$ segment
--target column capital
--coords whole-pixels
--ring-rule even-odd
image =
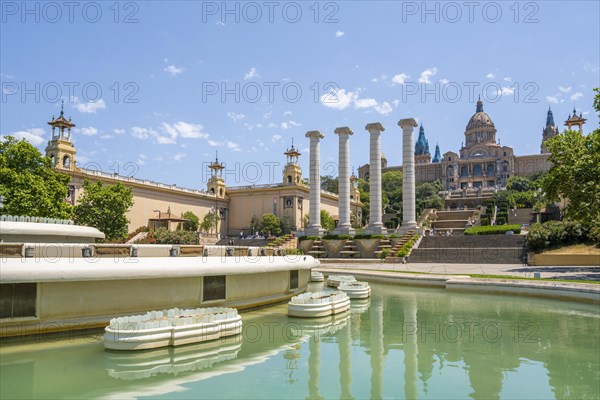
[[[338,135],[346,134],[350,135],[354,134],[353,133],[352,129],[346,126],[344,127],[339,127],[335,129],[334,133]]]
[[[403,129],[406,127],[417,127],[418,125],[415,120],[414,118],[405,118],[407,119],[403,119],[399,120],[398,125]]]
[[[315,138],[320,139],[324,138],[324,136],[321,132],[317,130],[312,130],[314,131],[308,131],[305,135],[305,137],[311,138]]]
[[[373,122],[375,123],[368,123],[365,127],[366,130],[370,132],[376,130],[374,131],[378,131],[382,132],[386,130],[385,129],[382,124],[378,122]]]

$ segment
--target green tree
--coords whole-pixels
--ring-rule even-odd
[[[291,233],[293,225],[292,217],[288,216],[283,216],[280,221],[280,223],[281,233],[285,235]]]
[[[253,215],[250,222],[250,227],[252,234],[256,234],[260,229],[260,219],[255,215]]]
[[[72,217],[73,207],[65,201],[68,194],[67,184],[71,181],[69,176],[56,172],[52,167],[50,159],[44,156],[32,145],[24,140],[20,141],[9,135],[0,140],[0,193],[4,198],[4,206],[0,213],[6,215],[17,215],[67,219]]]
[[[321,176],[321,189],[327,191],[334,193],[339,193],[339,181],[337,177],[335,178],[332,176],[327,175],[329,176]]]
[[[325,230],[330,231],[334,230],[335,228],[335,221],[331,215],[327,210],[322,209],[320,212],[321,220],[321,225]]]
[[[390,171],[382,174],[382,204],[385,213],[396,213],[400,212],[402,208],[403,192],[402,190],[403,186],[403,174],[399,171]]]
[[[536,185],[528,177],[522,176],[513,176],[508,179],[507,184],[507,190],[517,192],[527,192],[536,189]]]
[[[183,223],[183,229],[187,231],[191,231],[194,232],[198,231],[199,225],[199,217],[192,212],[190,211],[185,211],[187,212],[183,213],[182,218],[187,220],[187,221]]]
[[[213,229],[216,228],[217,222],[221,219],[217,216],[216,212],[210,211],[203,217],[202,223],[200,224],[200,228],[201,228],[203,232],[212,232]]]
[[[565,210],[565,215],[573,219],[588,222],[600,220],[600,129],[597,129],[586,136],[581,135],[580,131],[567,131],[548,140],[547,145],[550,152],[549,160],[553,163],[542,181],[542,188],[548,200],[557,201],[563,198],[568,198],[568,204]]]
[[[74,209],[74,221],[78,224],[94,227],[103,232],[106,236],[106,240],[121,239],[127,237],[127,225],[129,221],[126,216],[127,211],[131,209],[133,201],[132,189],[120,183],[113,185],[106,185],[99,181],[93,183],[85,180],[83,184],[83,193]]]
[[[281,232],[281,222],[279,218],[275,215],[271,213],[263,214],[263,218],[261,222],[261,228],[264,234],[268,235],[270,231],[271,235],[279,236]]]

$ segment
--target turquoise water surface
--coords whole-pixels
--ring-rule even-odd
[[[367,301],[354,301],[350,312],[335,317],[316,320],[288,318],[286,303],[242,313],[244,331],[242,335],[213,343],[130,353],[104,351],[100,332],[70,333],[23,340],[4,341],[0,349],[0,398],[154,398],[171,399],[212,398],[270,399],[341,398],[498,399],[600,399],[600,308],[594,305],[519,297],[461,293],[378,284],[372,284],[372,298]]]

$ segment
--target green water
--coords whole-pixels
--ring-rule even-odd
[[[519,297],[495,296],[372,284],[372,298],[366,303],[353,302],[353,310],[345,315],[313,321],[287,318],[284,304],[243,313],[244,334],[223,342],[133,353],[104,352],[100,333],[79,333],[2,343],[0,350],[0,396],[2,400],[16,398],[161,398],[166,399],[229,398],[252,399],[358,398],[481,399],[600,399],[600,311],[599,306]]]

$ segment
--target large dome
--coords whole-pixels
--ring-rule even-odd
[[[495,128],[494,124],[490,117],[483,111],[483,104],[479,98],[477,104],[476,113],[472,116],[467,125],[466,131],[475,130],[479,130],[483,127],[488,127]]]

